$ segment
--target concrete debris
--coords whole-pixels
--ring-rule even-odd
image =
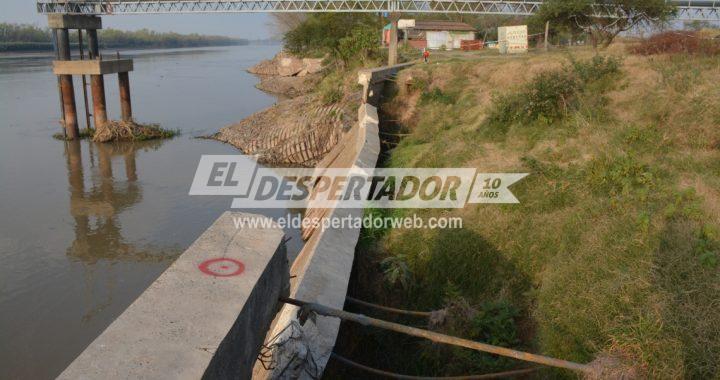
[[[322,64],[323,58],[297,58],[285,52],[281,52],[271,59],[263,61],[256,65],[248,69],[249,73],[266,76],[279,76],[283,77],[300,76],[300,77],[320,72],[323,68]]]

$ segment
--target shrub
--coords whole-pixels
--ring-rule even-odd
[[[337,53],[341,40],[353,34],[360,27],[373,27],[378,28],[377,19],[371,15],[367,15],[348,13],[319,13],[309,15],[301,24],[284,34],[284,47],[291,53],[300,56],[315,56],[320,57],[330,53]],[[345,45],[351,44],[346,40]]]
[[[570,64],[559,70],[547,71],[539,74],[518,92],[495,97],[494,106],[486,120],[486,124],[505,131],[513,123],[532,123],[540,121],[547,123],[563,119],[569,111],[577,109],[580,103],[580,96],[587,95],[598,97],[611,88],[614,80],[620,72],[620,63],[616,58],[597,56],[590,60],[584,61],[571,60]],[[600,104],[603,102],[594,102]]]
[[[336,103],[342,100],[343,96],[343,85],[342,74],[336,71],[328,75],[322,80],[318,86],[318,92],[322,101],[325,105]]]
[[[591,189],[597,194],[606,194],[615,195],[628,194],[632,191],[638,189],[647,189],[653,186],[655,177],[651,169],[648,165],[642,163],[632,156],[628,155],[612,157],[604,156],[596,159],[590,162],[586,171],[586,177]]]
[[[706,37],[696,32],[688,31],[670,31],[656,34],[634,46],[629,49],[631,53],[641,55],[672,54],[718,55],[720,55],[720,40]]]
[[[582,61],[571,59],[572,69],[582,84],[589,84],[604,80],[605,79],[614,77],[620,73],[620,61],[616,58],[597,55],[590,60]]]
[[[339,58],[346,64],[352,63],[354,61],[358,61],[364,64],[371,57],[376,56],[379,50],[376,39],[375,30],[372,26],[366,25],[361,25],[354,28],[348,36],[344,37],[339,40],[337,49],[335,51],[335,55]]]

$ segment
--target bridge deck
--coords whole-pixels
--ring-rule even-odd
[[[37,2],[38,12],[43,14],[56,13],[99,15],[126,14],[193,13],[258,13],[281,12],[374,12],[427,13],[497,14],[510,15],[530,15],[536,12],[542,4],[541,0],[514,0],[509,1],[489,0],[61,0],[41,0]],[[720,20],[720,0],[666,0],[679,8],[675,18],[685,20]],[[595,10],[598,15],[614,15],[612,6],[597,5]]]

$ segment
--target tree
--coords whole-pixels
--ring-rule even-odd
[[[307,19],[307,15],[303,13],[271,13],[271,19],[269,24],[278,34],[276,35],[283,35],[288,32],[296,28],[301,24]]]
[[[657,25],[665,22],[674,12],[675,8],[664,0],[607,0],[603,1],[591,0],[545,0],[537,16],[544,21],[550,21],[553,27],[566,29],[568,31],[583,31],[590,34],[594,47],[600,46],[605,47],[609,46],[618,34],[640,25],[647,24]]]
[[[376,40],[379,40],[381,27],[374,15],[357,13],[315,13],[310,15],[297,26],[284,34],[285,49],[298,56],[323,56],[327,54],[336,55],[342,39],[351,35],[360,28],[375,31]]]
[[[349,64],[356,60],[364,64],[370,56],[377,55],[379,49],[376,28],[366,25],[361,25],[356,27],[352,30],[351,34],[340,39],[335,53],[345,64]]]

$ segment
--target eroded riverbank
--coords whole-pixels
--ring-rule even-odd
[[[297,59],[281,53],[272,59],[264,61],[248,70],[261,78],[262,82],[291,83],[298,81],[305,83],[302,91],[291,85],[285,86],[282,90],[289,99],[282,100],[268,109],[258,112],[239,122],[223,128],[211,137],[232,145],[246,154],[255,156],[261,163],[272,165],[283,165],[312,167],[330,151],[357,120],[357,105],[361,99],[361,90],[348,85],[330,97],[323,93],[320,83],[322,73],[321,60]]]

